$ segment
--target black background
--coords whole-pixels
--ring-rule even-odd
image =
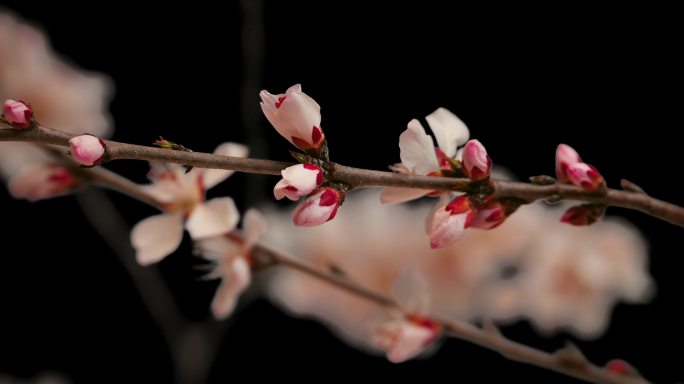
[[[616,187],[621,176],[636,182],[653,195],[682,205],[680,142],[682,91],[682,28],[672,10],[629,8],[622,5],[607,9],[492,8],[475,10],[426,3],[370,9],[365,2],[334,2],[326,6],[269,0],[263,7],[265,53],[260,87],[276,93],[297,82],[322,105],[323,125],[335,162],[380,170],[398,160],[398,136],[411,118],[422,117],[443,105],[466,121],[473,135],[485,144],[494,161],[507,166],[520,176],[552,173],[555,146],[561,141],[572,145]],[[220,141],[247,141],[245,128],[258,129],[269,150],[255,155],[286,161],[288,145],[260,117],[258,93],[241,96],[241,85],[248,73],[260,73],[257,66],[243,62],[243,7],[238,3],[218,5],[189,3],[145,9],[140,3],[72,4],[23,1],[6,5],[47,29],[56,50],[85,68],[110,74],[117,85],[112,108],[117,140],[145,144],[162,135],[196,150],[211,151]],[[82,217],[74,198],[62,198],[33,204],[11,200],[2,189],[4,251],[0,255],[0,370],[24,377],[49,369],[63,372],[77,382],[171,381],[171,358],[124,269]],[[233,317],[210,381],[223,382],[245,375],[256,380],[271,377],[308,381],[333,378],[437,378],[457,382],[483,382],[508,378],[536,382],[574,382],[555,374],[504,360],[493,352],[450,339],[434,357],[397,366],[348,348],[319,323],[289,318],[265,301],[256,301]],[[656,383],[684,380],[679,349],[684,340],[680,307],[681,229],[638,213],[611,209],[639,226],[651,243],[651,271],[658,284],[658,296],[647,306],[617,306],[609,331],[599,341],[577,343],[593,361],[601,363],[618,356],[632,362]],[[188,318],[205,319],[215,283],[198,282],[187,244],[160,266]],[[275,177],[236,175],[214,193],[234,195],[241,207],[268,196]],[[507,335],[548,350],[559,347],[568,335],[540,338],[524,323],[504,329]],[[131,225],[155,210],[112,194]],[[146,164],[122,161],[109,167],[143,182]]]

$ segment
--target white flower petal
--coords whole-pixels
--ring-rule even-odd
[[[429,284],[424,274],[416,266],[408,266],[403,268],[395,279],[392,289],[393,296],[404,310],[412,314],[422,315],[427,314],[430,305]]]
[[[181,242],[183,233],[182,218],[181,214],[170,214],[166,213],[149,217],[141,221],[133,228],[130,236],[132,244],[136,251],[136,258],[139,264],[144,265],[148,265],[159,261],[177,249]]]
[[[204,188],[208,190],[226,179],[234,173],[235,171],[215,169],[203,169],[204,174],[203,178]],[[218,155],[236,157],[247,157],[249,151],[247,147],[241,144],[231,142],[227,142],[220,145],[215,149],[214,154]]]
[[[385,187],[382,192],[380,198],[382,204],[396,204],[405,202],[419,198],[425,195],[431,191],[412,188],[389,187]]]
[[[256,243],[267,230],[267,220],[259,211],[251,207],[246,213],[243,221],[244,243],[244,248],[249,249]]]
[[[470,136],[470,132],[462,120],[445,108],[440,108],[425,117],[431,130],[437,140],[437,144],[444,154],[450,157],[454,157],[457,148],[467,142]]]
[[[186,228],[193,239],[197,239],[220,235],[232,231],[236,226],[239,220],[239,213],[232,198],[226,197],[213,199],[195,208],[186,223]]]
[[[220,285],[212,301],[211,305],[214,316],[218,319],[225,319],[232,313],[234,309],[240,294],[248,287],[251,280],[251,270],[244,258],[239,257],[234,260],[229,268],[227,273]]]
[[[411,172],[416,174],[423,175],[439,169],[439,165],[435,151],[434,143],[431,137],[425,133],[424,127],[415,119],[408,122],[408,128],[401,134],[399,139],[400,155],[403,165]]]
[[[448,157],[455,157],[457,147],[466,143],[469,138],[469,131],[467,127],[455,114],[444,108],[439,108],[434,112],[427,116],[426,119],[437,141],[439,147]]]

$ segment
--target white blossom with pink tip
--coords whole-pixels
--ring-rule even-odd
[[[316,149],[323,143],[325,138],[320,125],[321,120],[320,107],[314,100],[303,92],[300,83],[288,88],[285,94],[274,95],[265,90],[260,92],[262,110],[267,119],[280,134],[294,145],[303,150]]]
[[[466,144],[463,150],[462,159],[463,170],[470,179],[476,181],[489,177],[492,165],[491,157],[490,159],[485,148],[478,140],[469,140]]]
[[[559,144],[556,151],[556,156],[555,165],[557,178],[562,182],[569,182],[569,178],[567,174],[567,170],[569,166],[573,165],[582,161],[578,153],[571,147],[565,144]]]
[[[408,123],[408,127],[400,136],[399,141],[401,164],[406,173],[421,175],[440,175],[443,168],[450,169],[449,159],[456,159],[458,147],[463,145],[469,140],[469,131],[466,125],[455,115],[443,107],[427,116],[426,119],[438,143],[436,148],[432,139],[427,133],[419,121],[414,119]],[[407,188],[388,187],[383,189],[380,201],[384,204],[394,204],[409,201],[426,195],[432,191]]]
[[[158,262],[171,253],[178,247],[182,239],[183,227],[188,231],[193,239],[200,239],[228,233],[234,229],[239,219],[239,214],[231,197],[216,198],[205,202],[205,191],[223,181],[233,173],[233,171],[196,168],[186,174],[185,167],[175,164],[153,163],[149,176],[153,184],[143,187],[161,203],[164,213],[147,218],[137,224],[131,232],[131,241],[136,251],[136,258],[140,264],[145,265]],[[213,153],[226,156],[243,157],[247,156],[247,147],[234,143],[223,143]]]
[[[69,140],[71,157],[77,162],[85,166],[92,166],[100,164],[104,157],[106,147],[104,141],[92,135],[87,134],[74,137]]]
[[[216,292],[211,305],[214,316],[218,319],[225,319],[232,313],[240,295],[249,285],[251,281],[251,252],[253,247],[265,232],[267,227],[265,217],[255,209],[249,209],[245,215],[243,225],[243,235],[239,236],[231,234],[199,240],[196,245],[205,258],[214,262],[215,266],[206,278],[220,278],[221,282]]]
[[[15,198],[20,198],[35,201],[63,195],[75,190],[80,185],[80,181],[75,177],[71,171],[61,164],[36,162],[37,163],[24,167],[16,174],[11,178],[8,186],[10,194]]]
[[[395,297],[405,312],[392,314],[393,319],[380,323],[374,328],[372,336],[373,344],[386,352],[387,359],[394,363],[400,363],[410,359],[420,354],[438,338],[441,328],[439,324],[425,316],[429,307],[429,298],[428,285],[423,275],[414,268],[404,268],[395,280],[393,291]]]
[[[308,197],[297,206],[293,212],[292,217],[295,225],[305,227],[317,226],[333,219],[336,215],[338,209],[344,197],[343,193],[333,188],[322,188]]]
[[[469,198],[461,195],[442,207],[438,206],[434,212],[429,227],[430,247],[434,249],[449,246],[464,236],[466,230],[473,222],[476,216],[476,212],[471,203]]]
[[[311,164],[299,164],[288,167],[280,172],[283,178],[278,182],[274,188],[275,199],[280,200],[285,197],[291,200],[295,201],[304,196],[310,193],[324,182],[324,178],[322,170],[318,166]]]

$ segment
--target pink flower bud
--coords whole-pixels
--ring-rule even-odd
[[[9,181],[8,189],[14,198],[22,198],[31,201],[35,201],[59,196],[70,192],[78,187],[80,183],[78,179],[66,168],[61,164],[41,163],[34,165],[25,167],[18,173],[12,177]]]
[[[435,211],[432,218],[429,232],[431,249],[442,248],[452,244],[462,237],[465,233],[465,229],[471,225],[476,215],[470,200],[467,196],[461,196],[453,200],[444,207]]]
[[[274,187],[274,194],[276,199],[280,200],[285,197],[294,201],[298,200],[300,197],[308,195],[310,193],[324,182],[323,172],[319,167],[312,164],[298,164],[284,169],[281,173],[283,177]]]
[[[294,224],[298,226],[308,227],[320,225],[334,218],[341,203],[344,197],[343,193],[332,188],[322,188],[310,195],[296,207],[292,215]]]
[[[569,179],[567,175],[567,168],[572,165],[581,162],[581,159],[578,153],[571,147],[565,144],[559,144],[556,151],[556,174],[558,179],[562,182],[569,182]]]
[[[324,141],[324,136],[320,124],[321,118],[319,105],[310,97],[302,92],[300,83],[288,88],[285,94],[274,95],[265,90],[261,91],[260,96],[262,100],[261,105],[262,110],[269,121],[278,132],[294,145],[303,150],[318,149]]]
[[[77,162],[85,166],[92,166],[101,164],[104,157],[106,146],[104,141],[92,135],[86,134],[74,137],[69,140],[71,157]]]
[[[494,229],[500,225],[512,214],[519,208],[523,201],[515,198],[494,198],[491,195],[484,200],[484,204],[478,209],[476,217],[471,225],[472,228],[487,229]]]
[[[605,206],[600,204],[582,204],[584,205],[575,206],[570,208],[566,211],[561,219],[561,222],[577,226],[583,226],[590,225],[599,220],[605,212]]]
[[[3,106],[3,116],[5,120],[11,124],[14,128],[23,129],[30,127],[33,122],[33,112],[30,106],[24,102],[7,99]]]
[[[571,183],[585,190],[598,190],[604,186],[604,179],[596,169],[597,168],[582,162],[568,166],[567,171],[567,176]]]
[[[487,154],[485,147],[477,140],[469,140],[464,147],[462,161],[464,173],[472,180],[477,181],[489,177],[492,164],[491,158]]]

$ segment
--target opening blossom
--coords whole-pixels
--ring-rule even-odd
[[[262,110],[267,119],[280,134],[294,145],[305,151],[318,150],[326,139],[320,126],[321,119],[320,106],[310,97],[303,92],[300,83],[288,88],[285,94],[274,95],[265,90],[260,92]]]
[[[70,148],[70,152],[73,159],[80,164],[86,166],[92,166],[100,164],[103,160],[106,147],[104,141],[92,135],[87,134],[74,137],[69,140]]]
[[[400,156],[403,168],[410,174],[425,175],[441,175],[443,168],[450,169],[449,159],[457,158],[457,149],[468,141],[469,131],[466,125],[455,115],[443,107],[426,116],[426,119],[438,143],[436,148],[432,139],[427,133],[419,121],[413,118],[408,124],[408,128],[399,137]],[[432,191],[407,188],[385,187],[381,196],[381,203],[386,204],[394,204],[413,200],[428,194]]]
[[[465,234],[465,230],[472,224],[476,217],[476,212],[467,196],[460,196],[450,202],[442,207],[438,206],[433,214],[429,225],[430,247],[434,249],[449,246],[461,238]]]
[[[136,251],[136,258],[140,264],[146,265],[160,261],[175,250],[181,242],[184,226],[193,239],[200,239],[224,234],[234,229],[239,219],[234,202],[230,197],[217,198],[204,202],[206,191],[232,175],[233,171],[213,169],[194,169],[187,173],[182,165],[153,163],[149,176],[153,184],[144,187],[159,200],[165,213],[149,217],[138,223],[131,232],[131,241]],[[247,147],[234,143],[224,143],[215,149],[214,154],[238,157],[246,157]]]
[[[441,330],[441,325],[422,314],[427,313],[429,305],[429,295],[428,286],[424,276],[414,269],[404,269],[399,274],[394,285],[394,295],[406,313],[392,313],[393,319],[377,324],[373,331],[372,341],[375,346],[385,351],[387,359],[394,363],[400,363],[419,355],[437,339]]]
[[[3,116],[6,121],[11,124],[14,128],[23,129],[30,127],[33,122],[33,112],[30,106],[21,100],[19,101],[8,99],[3,103]]]
[[[248,287],[251,281],[251,252],[253,247],[265,232],[267,227],[265,218],[256,209],[249,209],[245,215],[243,226],[243,236],[241,237],[230,234],[201,240],[196,244],[204,257],[214,262],[215,266],[206,278],[220,278],[221,282],[216,292],[211,305],[213,314],[218,319],[225,319],[233,312],[240,294]],[[236,210],[235,215],[239,215]]]
[[[334,218],[340,205],[344,198],[344,193],[333,188],[322,188],[310,195],[295,208],[292,215],[293,221],[296,226],[308,227],[320,225]]]
[[[295,201],[302,197],[307,195],[322,184],[324,181],[323,171],[317,166],[312,164],[299,164],[288,167],[281,172],[283,179],[278,182],[274,188],[275,199],[280,200],[285,197],[291,200]]]

